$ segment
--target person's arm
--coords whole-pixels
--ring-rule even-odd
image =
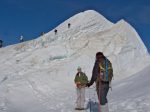
[[[77,73],[74,80],[74,83],[77,83]]]
[[[90,87],[96,80],[99,73],[99,62],[96,61],[94,67],[93,66],[92,76],[90,82],[90,84],[89,82],[87,86]]]

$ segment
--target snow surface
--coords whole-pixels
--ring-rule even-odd
[[[150,110],[148,105],[150,105],[149,99],[150,97],[147,93],[150,92],[148,89],[149,79],[149,73],[150,57],[144,44],[139,36],[133,27],[123,20],[120,21],[115,24],[110,22],[97,12],[92,10],[87,10],[89,11],[82,12],[70,18],[55,28],[58,30],[58,34],[56,36],[53,30],[42,36],[37,39],[14,45],[9,46],[5,48],[0,49],[0,93],[0,112],[73,112],[75,104],[76,93],[73,81],[76,73],[77,66],[81,66],[83,70],[88,76],[90,78],[95,59],[95,53],[99,51],[103,52],[111,61],[113,65],[114,71],[113,91],[112,94],[110,92],[110,99],[112,99],[110,103],[110,108],[112,112],[147,112]],[[91,97],[95,112],[97,108],[95,103],[97,100],[94,89],[87,89],[87,95],[86,104],[89,105],[89,97]],[[138,92],[138,87],[141,87],[142,92]],[[71,23],[71,28],[68,29],[68,23]],[[127,97],[127,93],[131,93],[131,96]],[[132,84],[132,86],[128,87],[128,84]],[[140,83],[141,76],[143,76],[142,80]],[[146,87],[142,89],[142,85]],[[118,97],[116,99],[116,93]],[[133,98],[134,94],[135,96],[134,100]],[[122,99],[126,98],[126,100]],[[133,99],[133,103],[131,100]],[[119,101],[119,105],[117,104]]]
[[[150,86],[149,88],[150,82],[150,66],[147,67],[138,73],[122,81],[116,82],[113,85],[113,90],[114,91],[110,92],[110,99],[111,99],[110,103],[110,107],[112,112],[150,112]]]

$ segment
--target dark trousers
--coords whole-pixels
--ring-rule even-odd
[[[104,105],[109,102],[107,100],[107,96],[109,89],[109,83],[101,83],[97,82],[96,86],[98,98],[99,99],[99,103],[102,105]]]

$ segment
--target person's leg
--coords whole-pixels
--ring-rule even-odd
[[[99,110],[101,112],[106,112],[109,110],[107,109],[106,108],[107,104],[106,106],[107,102],[107,95],[109,88],[109,83],[108,85],[106,84],[100,84],[97,89],[98,96],[100,105]]]
[[[97,81],[96,86],[96,90],[98,98],[99,99],[101,98],[99,98],[100,96],[100,86],[99,88],[100,85]],[[100,102],[101,101],[99,101],[99,102]]]
[[[108,104],[106,103],[108,103],[107,99],[107,95],[109,90],[109,84],[101,84],[100,91],[100,98],[101,110],[100,108],[101,111],[99,112],[109,112],[108,108]]]
[[[82,92],[80,87],[79,92],[79,108],[81,108],[81,101],[83,100],[81,98]]]
[[[109,84],[103,84],[102,83],[101,88],[100,92],[101,90],[100,95],[100,97],[101,101],[100,99],[101,105],[104,105],[109,102],[107,100],[107,96],[109,89]]]
[[[101,105],[105,105],[106,100],[105,99],[105,95],[104,86],[105,85],[101,84],[99,96],[100,96],[100,103]]]
[[[105,84],[103,89],[104,91],[105,104],[108,103],[107,96],[109,89],[109,84]]]
[[[85,98],[85,88],[81,88],[81,108],[85,109],[84,108]]]
[[[98,108],[99,112],[105,112],[104,109],[104,105],[102,105],[103,101],[102,97],[103,98],[102,96],[104,95],[102,95],[103,93],[102,89],[103,91],[103,85],[101,83],[97,82],[96,87],[98,98],[99,103],[99,107]]]
[[[105,112],[109,112],[108,102],[107,97],[107,96],[109,89],[109,84],[106,84],[104,89],[105,93],[105,97],[106,101],[105,106]]]
[[[76,105],[77,103],[76,108],[80,108],[80,89],[79,88],[75,89],[77,90],[77,96]]]

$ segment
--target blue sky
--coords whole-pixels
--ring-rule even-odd
[[[36,38],[40,35],[41,32],[47,32],[51,30],[68,18],[82,11],[84,11],[90,9],[96,10],[108,19],[114,23],[121,19],[124,19],[132,25],[137,31],[141,37],[149,51],[150,53],[150,36],[149,38],[150,32],[150,1],[148,0],[0,0],[0,39],[4,40],[5,47],[7,45],[14,44],[19,42],[19,36],[24,34],[25,40],[30,40]]]

